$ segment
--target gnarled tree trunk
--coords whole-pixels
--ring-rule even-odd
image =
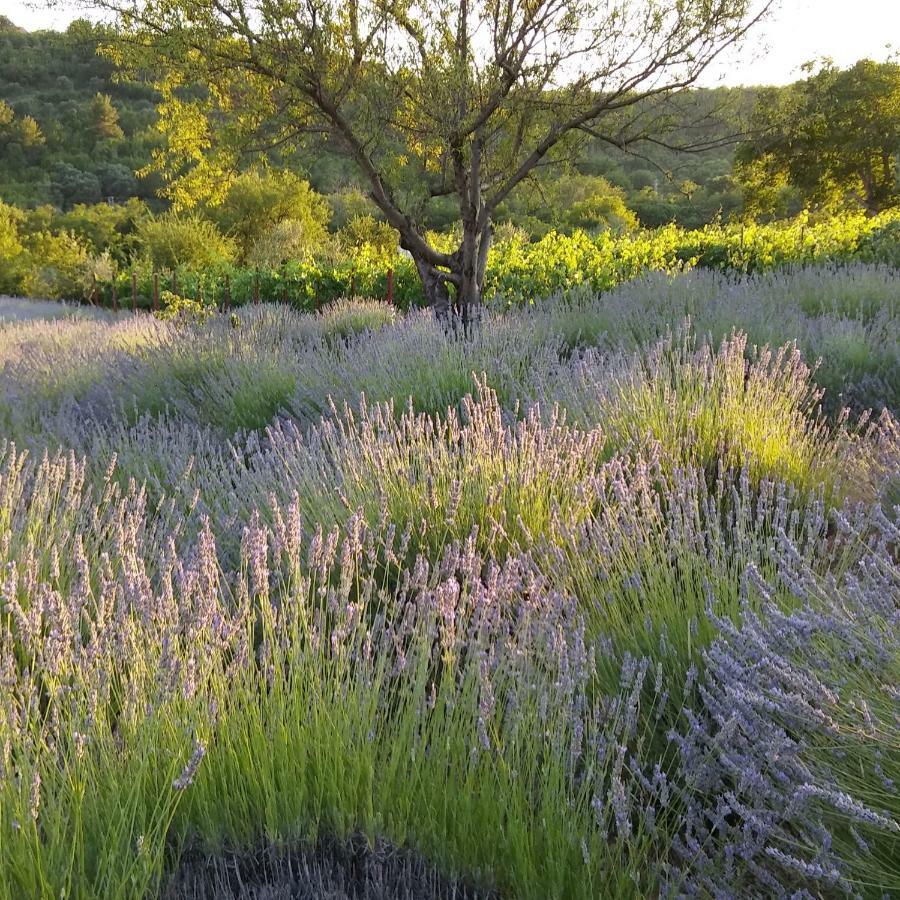
[[[422,285],[427,305],[434,310],[438,318],[444,319],[449,316],[451,309],[451,303],[446,274],[423,259],[413,256]]]
[[[488,222],[480,231],[464,225],[463,239],[455,252],[448,257],[448,266],[441,268],[414,251],[410,250],[422,284],[427,305],[434,310],[438,318],[446,319],[453,315],[457,317],[463,326],[468,326],[482,303],[488,253],[493,235]]]

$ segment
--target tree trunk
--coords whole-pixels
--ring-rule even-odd
[[[875,215],[878,211],[876,178],[870,160],[861,174],[861,178],[864,191],[864,203],[866,210],[869,215]]]
[[[456,299],[456,310],[464,327],[468,327],[474,308],[480,304],[481,296],[478,282],[477,235],[473,226],[468,223],[464,222],[463,238],[456,255],[460,263]]]
[[[433,309],[438,319],[445,319],[449,316],[451,307],[446,275],[426,261],[414,256],[413,258],[421,281],[427,306]]]
[[[423,288],[426,304],[433,309],[438,319],[446,319],[454,314],[464,327],[468,327],[482,302],[487,256],[492,236],[489,223],[479,233],[472,227],[464,226],[464,235],[460,245],[450,258],[450,266],[446,269],[440,269],[416,253],[411,251]]]

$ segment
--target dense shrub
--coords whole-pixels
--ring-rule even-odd
[[[181,267],[200,269],[230,262],[236,256],[233,242],[220,233],[213,223],[197,216],[185,216],[172,213],[165,213],[141,222],[137,231],[137,239],[142,251],[157,270],[175,270]]]

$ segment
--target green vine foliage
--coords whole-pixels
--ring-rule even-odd
[[[674,225],[620,235],[575,232],[571,237],[552,232],[536,243],[517,238],[497,243],[491,251],[485,291],[486,302],[496,306],[524,306],[583,285],[603,292],[646,271],[676,272],[699,268],[755,273],[790,265],[832,261],[861,261],[900,266],[900,208],[871,217],[855,212],[813,222],[807,214],[776,223],[711,225],[697,230],[683,230]],[[388,271],[393,270],[393,301],[400,310],[422,305],[424,298],[415,268],[410,258],[365,245],[344,260],[299,260],[274,269],[253,269],[224,264],[199,271],[178,270],[174,275],[176,294],[225,308],[250,304],[256,300],[282,302],[303,310],[314,310],[344,296],[386,298],[388,291]],[[153,272],[136,269],[136,307],[146,309],[153,307]],[[126,309],[132,302],[132,272],[122,270],[116,276],[116,301]],[[106,305],[112,304],[112,281],[99,284],[98,300]],[[157,278],[170,279],[173,273],[164,273]]]

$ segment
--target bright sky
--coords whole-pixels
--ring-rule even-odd
[[[900,53],[900,0],[796,0],[783,0],[768,24],[757,30],[740,50],[724,56],[704,79],[704,84],[767,84],[786,83],[801,77],[799,66],[806,60],[829,56],[839,65],[846,66],[864,57],[882,60],[892,53]],[[41,28],[63,28],[80,13],[75,4],[71,4],[67,13],[65,0],[59,0],[57,9],[49,11],[31,0],[0,0],[0,13],[9,17],[15,24],[30,30]]]
[[[798,68],[808,60],[830,56],[838,66],[845,67],[864,57],[881,61],[894,54],[900,54],[900,0],[783,0],[768,22],[751,32],[743,46],[736,52],[725,54],[717,61],[717,71],[705,79],[705,83],[742,84],[784,84],[804,77]]]

